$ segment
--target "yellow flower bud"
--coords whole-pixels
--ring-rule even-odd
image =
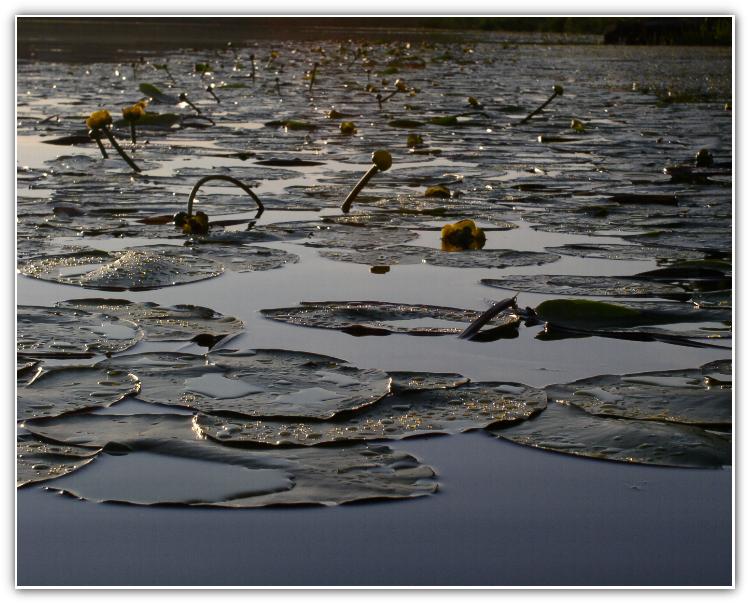
[[[92,112],[86,121],[86,125],[90,130],[101,128],[112,123],[112,118],[110,114],[107,110],[100,110]]]

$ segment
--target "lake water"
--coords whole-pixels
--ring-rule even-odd
[[[135,60],[51,61],[20,57],[17,67],[17,236],[19,325],[19,476],[33,476],[18,492],[18,585],[731,585],[732,578],[731,364],[703,365],[732,358],[732,174],[731,49],[560,44],[501,35],[456,34],[454,39],[403,35],[392,41],[268,40],[217,50],[138,51]],[[48,144],[64,136],[87,135],[85,117],[103,107],[118,121],[121,108],[140,100],[144,82],[159,89],[147,108],[172,126],[136,125],[137,145],[130,144],[127,124],[114,127],[121,146],[143,171],[134,173],[105,140],[107,160],[94,143]],[[463,404],[471,429],[451,429],[444,405],[428,410],[416,393],[384,397],[400,371],[424,372],[418,379],[475,383],[504,384]],[[192,185],[207,175],[230,176],[248,184],[266,208],[255,220],[255,201],[225,180],[205,183],[194,207],[205,211],[229,244],[192,243],[172,224],[139,221],[185,210]],[[546,399],[545,387],[595,377],[659,371],[680,372],[624,380],[634,405],[619,405],[608,381],[587,386],[608,406],[598,415],[578,401]],[[583,317],[555,316],[548,334],[523,311],[553,299],[625,304],[642,322],[603,318],[601,305],[587,305]],[[521,318],[509,334],[477,340],[456,337],[480,311],[516,293]],[[440,227],[469,218],[487,231],[484,249],[467,252],[442,251]],[[374,175],[344,220],[339,207],[379,148],[392,153],[392,168]],[[639,294],[615,294],[603,277],[638,278]],[[367,302],[369,307],[323,305],[317,315],[300,302]],[[658,280],[634,275],[676,266],[683,273]],[[551,96],[553,84],[564,87],[544,110],[523,124],[521,120]],[[541,277],[581,277],[568,292]],[[413,336],[398,330],[452,329],[451,335]],[[210,308],[216,315],[167,310],[180,304]],[[700,149],[710,150],[711,166],[694,166]],[[426,197],[426,189],[444,185],[451,197]],[[408,429],[449,435],[407,439]],[[355,122],[356,134],[342,134],[342,121]],[[182,91],[198,110],[177,102]],[[513,276],[512,284],[481,284]],[[496,406],[478,408],[487,394]],[[681,403],[694,389],[697,402]]]

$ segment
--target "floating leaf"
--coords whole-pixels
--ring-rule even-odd
[[[647,280],[643,278],[572,275],[546,275],[530,274],[528,275],[510,275],[497,279],[482,279],[481,284],[492,287],[516,291],[545,294],[584,296],[582,295],[620,297],[673,297],[686,300],[689,296],[683,287],[666,283],[659,283]]]
[[[285,308],[264,309],[260,312],[267,318],[301,326],[339,330],[352,335],[387,335],[395,333],[426,336],[459,334],[472,322],[481,315],[479,311],[429,305],[417,305],[370,301],[342,301],[338,302],[302,302],[300,306]],[[497,317],[488,323],[490,327],[501,327],[516,331],[519,321],[517,315],[505,314]]]
[[[201,258],[185,254],[181,248],[169,246],[156,246],[133,249],[116,253],[82,252],[31,259],[20,267],[20,271],[27,276],[63,284],[78,285],[86,288],[115,291],[130,290],[146,290],[187,283],[215,277],[223,273],[223,266],[207,258]]]
[[[382,446],[357,446],[341,448],[306,448],[266,451],[252,451],[228,448],[208,440],[200,440],[199,430],[192,430],[192,417],[78,415],[39,422],[31,428],[48,438],[66,442],[68,438],[94,446],[103,445],[116,455],[102,455],[96,463],[49,486],[77,497],[99,502],[114,501],[145,505],[160,504],[208,505],[241,508],[275,505],[333,505],[356,501],[407,498],[432,494],[437,488],[432,468],[420,464],[412,455]]]
[[[395,128],[402,128],[413,129],[418,128],[425,124],[422,122],[417,120],[403,119],[396,119],[388,122],[388,125]]]
[[[16,448],[17,468],[16,484],[19,487],[60,477],[68,474],[91,462],[97,455],[99,451],[68,445],[59,445],[41,441],[31,436],[27,435],[19,437]]]
[[[214,245],[202,244],[197,246],[192,246],[191,250],[194,255],[222,264],[227,268],[235,272],[265,271],[281,268],[288,264],[292,264],[298,262],[300,256],[283,250],[259,246],[239,245]]]
[[[730,383],[716,383],[706,378],[700,369],[642,373],[625,375],[603,375],[581,380],[568,384],[550,386],[547,390],[550,397],[558,402],[573,405],[593,415],[669,422],[716,427],[730,427],[732,420],[732,388]]]
[[[420,372],[398,371],[389,371],[388,374],[392,379],[391,388],[392,393],[399,393],[411,391],[415,391],[441,389],[449,389],[464,385],[470,381],[462,375],[455,373],[436,373]]]
[[[730,465],[732,461],[731,443],[729,437],[691,426],[657,422],[595,416],[574,407],[552,402],[546,410],[530,420],[505,428],[493,430],[497,436],[516,443],[552,451],[598,459],[665,466],[702,468]]]
[[[298,157],[292,158],[271,158],[263,160],[259,160],[254,163],[260,165],[280,167],[311,167],[324,165],[324,162],[308,160],[305,160]]]
[[[138,128],[170,129],[175,125],[180,123],[180,116],[173,113],[160,113],[146,112],[135,122]],[[115,126],[120,127],[124,127],[129,126],[130,121],[122,119],[115,122]]]
[[[623,328],[648,325],[717,320],[730,320],[730,312],[722,312],[718,310],[701,310],[681,304],[655,303],[612,303],[579,299],[554,299],[542,302],[535,310],[540,319],[557,326],[571,329],[594,330],[612,328]]]
[[[310,445],[376,439],[396,439],[433,434],[456,433],[503,423],[521,421],[546,408],[546,394],[541,390],[514,383],[472,383],[455,388],[416,391],[387,396],[375,405],[355,414],[348,420],[332,422],[243,421],[201,415],[195,420],[203,433],[216,440],[234,443],[269,445]]]
[[[135,345],[143,334],[133,322],[109,315],[98,310],[94,313],[80,309],[70,309],[36,306],[17,306],[17,351],[29,357],[91,357],[97,353],[114,353],[123,351]]]
[[[397,265],[426,263],[439,266],[459,268],[503,268],[544,264],[556,261],[561,256],[551,253],[512,250],[504,249],[486,249],[456,252],[443,251],[425,247],[400,245],[380,249],[360,251],[349,251],[327,250],[321,251],[322,256],[333,260],[372,265]]]
[[[458,117],[453,115],[447,116],[436,116],[429,119],[429,123],[434,125],[445,126],[452,126],[458,124]]]
[[[339,224],[333,225],[317,225],[308,235],[305,245],[315,247],[334,247],[360,250],[378,248],[390,245],[403,243],[418,238],[418,233],[402,228],[364,225],[358,226]]]
[[[179,99],[176,97],[171,95],[165,94],[155,86],[149,83],[140,83],[139,88],[140,92],[149,97],[154,101],[166,104],[175,105],[179,103]]]
[[[102,364],[112,369],[130,371],[139,376],[144,385],[138,398],[148,402],[187,407],[204,412],[229,412],[249,416],[330,418],[343,411],[355,410],[374,403],[389,391],[390,379],[385,372],[374,369],[358,369],[338,359],[309,353],[280,350],[257,350],[242,352],[216,352],[206,357],[176,353],[150,353],[113,358]]]
[[[54,368],[41,373],[22,387],[17,388],[17,419],[24,420],[36,417],[48,417],[95,407],[106,407],[128,396],[136,394],[140,387],[137,377],[127,371],[111,370],[98,365],[94,367],[76,367]]]
[[[572,256],[596,259],[624,260],[673,259],[681,260],[686,259],[699,259],[703,257],[703,253],[685,249],[675,249],[671,248],[640,245],[610,244],[565,244],[567,245],[546,247],[546,251]]]
[[[240,332],[245,325],[240,319],[223,315],[209,308],[184,304],[172,306],[161,306],[153,302],[140,303],[122,299],[85,298],[59,302],[55,305],[61,308],[68,308],[82,310],[88,312],[99,312],[135,323],[144,332],[146,340],[159,341],[188,340],[198,337],[218,338]]]

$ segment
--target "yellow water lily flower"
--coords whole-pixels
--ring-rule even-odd
[[[123,118],[129,121],[135,121],[139,119],[145,115],[145,104],[139,102],[127,107],[122,109]]]
[[[486,240],[485,232],[480,228],[476,226],[472,220],[466,219],[453,224],[447,224],[441,229],[442,249],[446,251],[478,250],[484,247]]]
[[[99,110],[91,113],[89,117],[86,120],[86,126],[92,130],[101,128],[106,126],[112,124],[112,118],[110,114],[107,110]]]

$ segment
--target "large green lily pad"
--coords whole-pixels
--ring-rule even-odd
[[[97,365],[93,367],[71,367],[53,368],[39,373],[36,377],[17,389],[17,419],[22,420],[38,417],[48,417],[95,407],[109,406],[125,397],[136,394],[140,387],[139,379],[128,371],[113,369]]]
[[[730,382],[718,382],[707,377],[701,369],[641,373],[626,375],[603,375],[581,380],[568,384],[550,386],[547,390],[549,397],[559,402],[573,405],[593,415],[670,422],[724,428],[732,425],[732,386]]]
[[[29,357],[91,357],[98,353],[111,353],[120,352],[133,346],[144,335],[133,322],[119,317],[103,313],[99,310],[92,312],[81,309],[73,309],[37,306],[17,306],[17,352]]]
[[[147,340],[158,341],[190,340],[198,336],[206,336],[215,338],[240,332],[245,324],[238,318],[223,315],[209,308],[185,304],[170,306],[162,306],[154,302],[133,302],[125,299],[83,298],[56,303],[62,310],[68,308],[88,312],[95,312],[117,317],[136,324],[144,333]]]
[[[216,440],[242,444],[294,446],[377,439],[400,439],[415,436],[454,433],[524,420],[546,408],[546,395],[544,391],[515,383],[486,382],[465,384],[457,388],[424,390],[391,395],[346,420],[331,422],[270,421],[265,420],[243,421],[219,417],[201,415],[195,420],[203,433]]]
[[[18,437],[17,444],[17,470],[16,483],[18,487],[54,479],[70,473],[91,462],[97,456],[98,451],[66,444],[62,445],[45,442],[30,435]]]
[[[459,334],[472,322],[480,316],[482,312],[465,309],[427,305],[417,305],[370,301],[341,301],[339,302],[302,302],[300,306],[285,308],[264,309],[260,312],[267,318],[301,326],[339,330],[352,335],[387,335],[395,333],[426,336]],[[506,327],[510,330],[516,329],[520,320],[515,314],[501,314],[488,323],[489,327]]]
[[[179,353],[150,353],[113,358],[101,364],[111,369],[131,371],[139,376],[144,385],[138,398],[148,402],[186,407],[205,412],[225,412],[248,416],[280,417],[331,418],[340,412],[358,409],[374,403],[389,391],[390,379],[385,372],[375,369],[360,369],[349,365],[342,360],[310,353],[281,350],[256,350],[240,352],[219,351],[206,357]]]
[[[246,508],[273,505],[334,505],[357,501],[409,498],[433,493],[437,487],[432,470],[407,453],[382,446],[364,445],[339,448],[305,448],[263,451],[230,448],[202,438],[199,430],[192,430],[193,419],[189,417],[142,415],[73,415],[58,419],[36,421],[30,427],[34,432],[63,443],[73,442],[95,447],[102,446],[115,455],[102,455],[96,463],[68,477],[59,479],[48,487],[88,500],[100,502],[111,501],[142,505],[175,504]]]
[[[223,271],[223,266],[215,261],[190,255],[178,247],[164,246],[153,246],[112,253],[94,252],[96,253],[83,252],[31,259],[20,267],[20,271],[25,275],[62,284],[77,285],[86,288],[115,291],[130,290],[147,290],[199,281],[220,275]]]
[[[728,436],[711,432],[697,427],[670,423],[595,416],[575,407],[552,402],[546,410],[533,419],[505,428],[493,430],[497,436],[516,443],[552,451],[598,459],[666,466],[701,468],[730,465],[732,461],[731,441]]]
[[[510,275],[496,279],[482,279],[481,283],[487,286],[515,291],[544,294],[579,296],[640,297],[688,297],[686,291],[680,286],[630,277],[618,277],[571,275],[544,275],[530,274],[528,275]]]
[[[621,302],[613,303],[581,299],[553,299],[542,302],[535,310],[540,319],[553,325],[564,328],[593,331],[614,328],[625,328],[642,326],[692,322],[725,321],[731,319],[730,309],[700,309],[690,305],[665,302]]]

